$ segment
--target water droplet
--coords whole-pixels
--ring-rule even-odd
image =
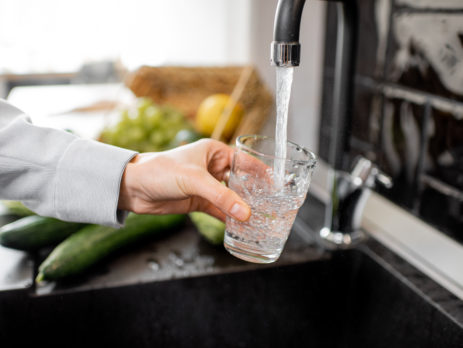
[[[175,252],[172,252],[168,254],[168,260],[171,262],[176,266],[180,268],[184,266],[184,260],[178,256]]]
[[[147,260],[147,261],[149,268],[153,271],[159,271],[160,267],[160,265],[158,261],[152,258],[151,258]]]

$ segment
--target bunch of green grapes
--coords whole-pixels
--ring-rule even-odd
[[[134,107],[123,111],[122,112],[120,121],[113,127],[103,130],[100,139],[102,142],[129,149],[140,152],[161,151],[168,149],[172,141],[180,130],[191,130],[192,126],[182,113],[170,107],[156,105],[148,98],[140,98]]]

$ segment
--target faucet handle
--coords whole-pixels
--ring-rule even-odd
[[[393,182],[390,176],[389,176],[378,169],[378,173],[376,175],[376,182],[380,183],[381,184],[386,188],[388,189],[392,188],[393,184]]]
[[[354,184],[370,188],[374,187],[376,183],[380,183],[387,188],[391,188],[393,185],[392,179],[369,160],[359,155],[356,159],[354,167],[351,173],[351,178]]]
[[[384,173],[371,161],[364,157],[358,156],[355,160],[355,165],[350,173],[335,171],[332,173],[330,193],[331,199],[326,209],[324,227],[319,231],[318,240],[322,246],[332,250],[349,248],[354,246],[364,240],[365,235],[361,228],[361,217],[371,188],[375,187],[377,182],[388,188],[392,186],[392,179]]]

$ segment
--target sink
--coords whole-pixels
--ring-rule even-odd
[[[156,347],[323,347],[462,347],[463,331],[461,324],[422,294],[405,278],[393,269],[366,246],[359,249],[335,253],[321,259],[296,264],[282,265],[218,274],[77,291],[37,295],[28,289],[0,292],[0,340],[2,347],[18,346],[77,347],[99,346]]]

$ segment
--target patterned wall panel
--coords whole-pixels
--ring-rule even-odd
[[[378,187],[378,191],[393,201],[457,239],[463,241],[463,1],[459,0],[357,0],[359,11],[358,22],[354,93],[350,142],[350,159],[360,154],[373,160],[394,179],[394,187],[390,191]],[[328,116],[335,101],[332,97],[332,81],[336,36],[336,11],[334,5],[327,13],[327,43],[325,49],[324,81],[320,143],[325,149],[329,147]]]

